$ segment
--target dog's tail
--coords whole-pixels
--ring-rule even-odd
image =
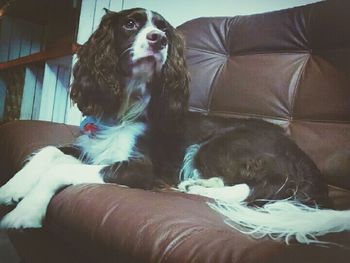
[[[315,243],[327,243],[317,239],[317,237],[322,236],[329,233],[333,233],[350,230],[350,211],[338,211],[329,209],[313,208],[291,200],[280,200],[265,204],[263,207],[252,207],[248,206],[243,202],[228,202],[219,201],[209,204],[211,208],[222,214],[227,218],[226,222],[231,226],[241,232],[260,238],[268,236],[274,239],[284,239],[287,244],[290,240],[295,238],[297,242],[306,244]]]

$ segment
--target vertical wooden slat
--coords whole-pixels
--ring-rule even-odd
[[[20,39],[21,39],[20,44],[20,52],[19,56],[21,57],[26,56],[30,54],[31,42],[31,34],[32,28],[34,25],[33,23],[27,22],[23,20],[19,20]]]
[[[25,76],[23,94],[22,100],[21,109],[20,119],[23,119],[28,120],[32,118],[32,113],[35,94],[36,85],[37,79],[37,67],[33,66],[31,66],[26,68],[25,72]]]
[[[96,1],[98,0],[82,0],[81,9],[81,13],[79,23],[79,29],[77,37],[77,42],[81,44],[85,43],[91,34],[92,33],[93,25],[93,20],[95,11]]]
[[[41,50],[43,39],[43,26],[34,24],[30,22],[18,18],[6,17],[2,17],[0,25],[0,62],[5,62],[9,60],[17,59],[17,58],[38,52]]]
[[[69,86],[70,73],[70,69],[72,62],[71,56],[61,58],[52,60],[47,62],[45,66],[45,71],[42,88],[41,102],[40,106],[39,115],[39,119],[42,120],[60,122],[64,122],[66,114],[67,101]]]
[[[42,91],[41,101],[39,115],[39,120],[51,121],[52,119],[53,108],[54,104],[55,94],[57,82],[57,78],[58,66],[49,62],[48,61],[45,65],[43,82]]]
[[[5,107],[6,91],[6,86],[4,81],[0,78],[0,120],[1,122],[4,118]]]
[[[8,61],[10,46],[11,33],[12,23],[12,18],[8,17],[3,17],[1,20],[0,27],[1,25],[0,42],[0,62],[4,62]]]
[[[44,72],[44,68],[42,67],[38,67],[36,73],[36,81],[34,97],[31,119],[36,120],[40,119],[39,118],[40,110],[42,95],[42,91]]]
[[[55,101],[53,111],[53,116],[52,120],[55,122],[59,122],[61,123],[65,122],[65,116],[67,104],[67,99],[69,90],[70,68],[63,66],[59,66],[59,70],[58,72],[56,90],[55,97]]]
[[[43,69],[41,66],[37,66],[33,65],[26,68],[24,85],[22,101],[21,108],[21,112],[20,119],[38,119],[41,100],[41,93],[43,78]]]
[[[40,105],[34,104],[34,100],[37,104],[39,99],[41,99],[41,87],[40,80],[38,84],[38,76],[42,75],[42,69],[40,67],[41,73],[39,75],[39,66],[27,66],[25,72],[25,79],[24,83],[20,119],[32,119],[34,115],[38,116],[38,113],[33,114],[34,107],[37,111]],[[18,21],[14,24],[18,25],[19,32],[20,36],[20,51],[19,56],[25,56],[31,54],[36,53],[40,51],[42,45],[43,33],[43,26],[34,24],[30,22],[19,19],[17,19]],[[41,84],[42,82],[42,76],[41,77]]]
[[[20,24],[18,19],[14,18],[13,17],[11,35],[9,51],[8,58],[8,60],[13,60],[18,58],[20,53],[20,43],[21,37]]]
[[[33,54],[39,52],[41,49],[43,41],[44,30],[44,26],[34,25],[31,27],[31,39],[30,54]]]
[[[0,62],[4,62],[7,61],[9,47],[10,29],[11,25],[10,20],[8,17],[3,17],[0,23]],[[4,119],[5,106],[6,96],[6,86],[0,75],[0,121]]]

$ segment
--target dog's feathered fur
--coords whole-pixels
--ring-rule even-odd
[[[3,227],[36,227],[40,225],[53,192],[65,185],[87,182],[110,182],[147,189],[155,187],[160,182],[176,186],[182,180],[188,180],[179,187],[185,191],[204,186],[208,187],[213,181],[222,188],[223,184],[228,187],[244,183],[248,188],[244,203],[237,202],[231,207],[222,204],[214,208],[227,215],[236,224],[256,230],[263,229],[263,233],[286,237],[294,235],[302,242],[310,242],[309,234],[318,235],[350,228],[350,226],[335,222],[329,225],[322,225],[322,231],[306,228],[298,230],[294,222],[269,232],[269,223],[274,224],[281,219],[281,212],[295,209],[300,217],[311,214],[316,219],[320,210],[311,208],[311,212],[299,204],[314,206],[326,206],[330,204],[326,185],[319,170],[310,158],[290,139],[286,136],[281,128],[260,120],[245,120],[210,117],[187,112],[189,94],[188,89],[189,79],[186,67],[184,42],[180,34],[159,14],[142,9],[133,9],[117,12],[107,11],[98,28],[78,51],[78,60],[74,67],[71,97],[84,115],[94,116],[101,121],[103,128],[94,135],[83,134],[75,144],[82,153],[80,160],[66,155],[56,149],[44,148],[16,176],[0,189],[0,203],[11,204],[24,198],[15,209],[0,222]],[[254,210],[244,205],[262,205],[276,200],[274,209]],[[47,168],[38,167],[44,152],[50,155]],[[19,191],[14,191],[19,184],[23,184],[23,177],[27,184]],[[259,221],[259,214],[270,217],[264,221],[265,225]],[[69,177],[67,171],[86,175]],[[45,173],[49,166],[50,184]],[[32,202],[37,202],[37,209],[33,211]],[[330,218],[335,220],[337,216],[329,212]],[[215,181],[206,180],[214,177],[222,178]],[[246,216],[253,211],[257,213],[253,216]]]

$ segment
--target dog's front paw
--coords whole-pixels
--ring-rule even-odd
[[[62,152],[55,147],[49,146],[42,149],[29,160],[27,164],[10,179],[5,185],[0,188],[0,204],[7,205],[14,205],[21,201],[31,190],[35,186],[42,176],[46,174],[47,170],[52,168],[54,164],[67,161],[67,158],[71,158],[70,156],[68,157]]]
[[[14,177],[10,179],[7,183],[0,188],[0,204],[5,205],[15,205],[21,201],[28,193],[31,190],[33,182],[30,180],[31,178],[29,173],[32,172],[27,168],[25,167],[22,169],[14,175]]]
[[[15,205],[22,200],[25,195],[27,194],[28,190],[22,185],[14,183],[14,181],[10,181],[0,188],[0,204],[8,206],[9,205]]]
[[[38,228],[42,227],[42,222],[45,216],[47,207],[46,203],[42,202],[32,202],[35,200],[25,197],[16,207],[16,208],[3,217],[0,223],[0,228],[10,229],[33,228]]]
[[[12,229],[33,228],[41,228],[42,226],[42,221],[45,215],[45,213],[38,213],[37,209],[28,209],[25,207],[16,207],[16,208],[6,215],[0,222],[0,228],[7,229]]]
[[[14,209],[14,210],[5,216],[0,222],[0,228],[5,229],[12,229],[33,228],[38,228],[42,227],[42,217],[41,217],[32,213],[23,214],[23,211],[17,211],[17,209]]]

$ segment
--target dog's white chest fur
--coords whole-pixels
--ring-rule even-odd
[[[87,157],[92,164],[102,164],[107,165],[112,164],[116,162],[127,160],[132,157],[137,157],[138,153],[136,147],[135,147],[138,137],[145,133],[146,129],[146,125],[141,122],[122,124],[116,126],[110,127],[98,133],[95,138],[91,138],[87,135],[83,135],[78,138],[76,143],[81,149],[85,157]]]

